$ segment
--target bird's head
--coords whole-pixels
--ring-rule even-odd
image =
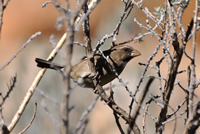
[[[133,58],[141,55],[141,53],[137,50],[130,46],[126,45],[118,45],[111,48],[110,58],[117,64],[120,65],[125,64],[125,65]]]

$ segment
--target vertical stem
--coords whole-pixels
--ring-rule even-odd
[[[71,89],[72,91],[70,84],[70,80],[71,62],[73,49],[74,33],[73,28],[71,25],[68,30],[68,35],[66,41],[65,57],[64,59],[65,63],[64,74],[63,81],[62,98],[61,106],[60,111],[61,116],[60,129],[60,133],[63,134],[68,134],[69,132],[69,106],[70,108],[69,104]]]
[[[195,59],[196,43],[196,39],[197,23],[198,12],[199,8],[198,10],[199,4],[199,0],[196,0],[195,12],[194,13],[194,25],[193,23],[194,27],[193,42],[193,48],[192,55],[191,70],[191,84],[189,88],[190,89],[189,94],[189,118],[192,118],[193,116],[193,94],[196,87],[196,79],[195,64]]]

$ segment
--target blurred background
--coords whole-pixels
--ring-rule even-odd
[[[17,82],[15,87],[3,106],[3,114],[6,124],[9,124],[25,95],[35,77],[40,69],[36,67],[35,58],[38,57],[46,59],[53,48],[49,42],[49,38],[53,34],[57,43],[65,31],[65,26],[58,30],[55,26],[56,20],[60,15],[52,4],[48,4],[46,7],[42,8],[42,4],[44,4],[46,0],[21,0],[15,1],[13,0],[8,3],[3,15],[3,22],[0,39],[0,67],[6,64],[9,60],[23,45],[32,35],[41,30],[42,34],[29,43],[26,47],[4,70],[0,71],[0,91],[4,96],[8,90],[7,85],[9,85],[11,77],[17,74]],[[34,134],[38,133],[43,134],[54,134],[59,132],[59,130],[49,117],[44,108],[44,104],[58,123],[60,119],[59,115],[60,107],[44,98],[38,91],[36,91],[30,101],[13,133],[18,133],[30,123],[34,110],[34,103],[36,99],[38,103],[38,109],[36,117],[33,123],[26,133],[30,134]],[[91,36],[93,47],[95,47],[97,43],[105,34],[110,34],[116,26],[123,11],[123,3],[119,0],[102,0],[94,10],[90,16]],[[129,82],[128,86],[131,91],[134,92],[144,70],[144,66],[138,65],[138,62],[146,63],[147,59],[154,51],[159,42],[154,36],[146,36],[143,42],[139,43],[133,42],[129,44],[141,52],[141,56],[134,59],[129,63],[121,75],[125,82]],[[104,134],[119,133],[113,114],[112,110],[103,102],[99,100],[97,104],[89,116],[89,123],[86,129],[86,134]],[[71,131],[74,128],[81,115],[93,101],[96,96],[91,89],[85,89],[78,87],[72,82],[73,91],[71,95],[71,104],[74,108],[70,115]],[[43,92],[56,102],[60,103],[61,99],[62,79],[61,75],[56,71],[48,70],[42,79],[37,89]],[[146,26],[146,15],[139,9],[135,6],[127,20],[123,23],[118,37],[116,42],[122,42],[135,37],[137,33],[147,32],[134,23],[133,19],[135,18]],[[117,104],[128,112],[131,99],[123,86],[114,88],[114,97]],[[169,104],[174,108],[181,103],[186,94],[176,85]],[[155,12],[154,7],[164,7],[164,1],[158,0],[143,0],[143,7],[148,7],[150,12]],[[189,24],[193,15],[194,5],[193,0],[184,13],[182,21],[185,27]],[[75,44],[74,48],[72,64],[77,63],[81,57],[85,56],[85,49]],[[153,102],[150,107],[149,112],[156,118],[161,109]],[[156,95],[160,93],[158,89],[158,80],[155,80],[152,85],[148,94]],[[186,70],[190,62],[184,55],[178,71]],[[147,115],[147,132],[152,133],[155,131],[154,123]],[[179,133],[183,131],[185,114],[182,118],[178,120],[176,133]],[[161,65],[161,73],[162,77],[166,78],[168,69],[167,63],[164,61]],[[83,38],[82,27],[80,27],[80,31],[75,34],[75,41],[79,41],[80,43],[84,43]],[[142,91],[148,79],[147,77],[150,73],[156,75],[156,71],[149,68],[140,89]],[[186,73],[183,73],[177,76],[183,86],[186,86]],[[162,49],[153,60],[150,65],[155,65],[156,61],[160,60],[162,53]],[[186,51],[190,56],[192,53],[192,42],[187,43]],[[200,57],[199,47],[200,36],[198,32],[197,37],[197,48],[196,57]],[[197,79],[200,77],[199,60],[196,60],[196,69]],[[137,121],[138,126],[142,129],[142,116],[143,112],[141,109],[141,113]],[[59,54],[54,61],[61,64],[63,63],[61,49],[61,57]],[[112,40],[107,40],[105,45],[102,46],[102,50],[109,48]],[[173,122],[166,125],[167,133],[173,132],[168,128],[173,128]],[[72,10],[76,7],[76,1],[70,0],[70,6]],[[65,7],[65,0],[59,0],[60,3]],[[124,121],[120,119],[122,125],[127,127]],[[153,27],[155,25],[150,19],[150,23]],[[118,83],[118,80],[113,80],[114,84]],[[149,96],[147,95],[145,102],[149,100]],[[173,52],[172,48],[169,52]],[[141,92],[138,92],[138,97]],[[195,92],[198,94],[198,90]],[[180,112],[184,110],[182,108]]]

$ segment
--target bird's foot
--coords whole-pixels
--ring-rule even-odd
[[[96,72],[96,74],[92,73],[91,72],[88,76],[88,78],[94,79],[93,80],[100,77],[99,72]]]
[[[109,95],[108,100],[106,103],[108,105],[113,102],[114,102],[113,98],[110,96]]]
[[[114,99],[113,96],[114,92],[112,91],[112,87],[110,90],[110,96],[109,96],[107,101],[106,104],[109,105],[110,103],[114,103]]]
[[[97,87],[96,89],[95,87],[94,90],[93,90],[95,94],[99,94],[98,91]]]

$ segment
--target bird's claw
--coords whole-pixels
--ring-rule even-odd
[[[98,94],[98,92],[97,88],[94,88],[94,93],[97,94]]]
[[[94,80],[94,79],[98,78],[99,80],[100,77],[99,72],[94,73],[96,74],[92,73],[91,73],[87,76],[90,78]]]
[[[105,103],[108,105],[113,102],[114,102],[113,98],[111,96],[108,98],[108,102]]]

